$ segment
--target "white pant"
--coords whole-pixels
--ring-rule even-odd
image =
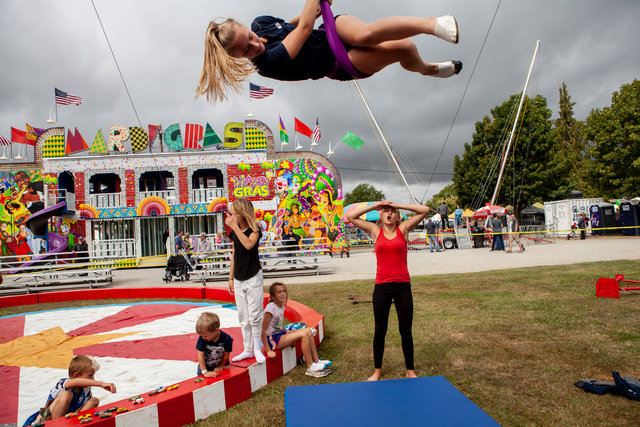
[[[249,279],[245,280],[239,280],[234,278],[234,292],[238,316],[243,338],[244,351],[253,352],[253,338],[260,338],[262,334],[263,306],[263,297],[264,293],[263,286],[263,272],[261,269],[256,275]]]

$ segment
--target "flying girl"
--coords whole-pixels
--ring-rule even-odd
[[[238,91],[251,72],[256,71],[263,76],[279,80],[292,81],[327,77],[337,80],[352,80],[352,76],[336,64],[336,58],[329,45],[326,31],[313,29],[319,13],[319,0],[307,0],[300,15],[288,22],[271,16],[258,16],[248,29],[231,18],[220,23],[212,21],[206,30],[204,64],[195,96],[206,95],[208,100],[218,101],[227,99],[226,91],[228,86]],[[459,38],[457,21],[450,15],[426,18],[418,17],[386,17],[371,23],[365,23],[356,17],[348,15],[340,15],[335,18],[335,24],[338,35],[346,47],[350,61],[363,77],[369,77],[389,65],[397,62],[408,71],[436,77],[450,77],[459,73],[463,64],[457,60],[438,63],[423,61],[415,45],[409,38],[421,34],[432,35],[457,45]]]

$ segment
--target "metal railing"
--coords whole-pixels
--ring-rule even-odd
[[[121,193],[101,193],[97,194],[90,194],[89,200],[91,205],[96,208],[112,208],[119,207],[123,206],[121,199]]]
[[[140,201],[148,197],[154,196],[163,199],[172,205],[177,199],[175,190],[158,190],[154,191],[143,191],[139,192]]]
[[[93,259],[109,259],[136,258],[135,239],[111,239],[109,240],[104,240],[92,241],[90,244],[90,254]]]
[[[48,189],[47,193],[46,202],[46,207],[51,207],[58,203],[65,201],[70,208],[75,208],[75,193],[68,193],[66,189]]]
[[[192,203],[208,203],[217,198],[223,197],[224,193],[224,188],[205,188],[203,189],[193,189],[192,196]]]
[[[522,236],[526,237],[535,242],[538,243],[542,241],[547,242],[551,241],[555,243],[556,237],[556,233],[550,232],[546,232],[546,225],[519,225],[518,229]]]

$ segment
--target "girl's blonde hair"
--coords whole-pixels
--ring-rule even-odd
[[[242,25],[233,19],[227,19],[221,23],[211,21],[207,29],[205,37],[205,52],[202,72],[197,86],[196,96],[205,95],[208,101],[216,102],[227,99],[227,87],[231,87],[238,93],[241,89],[241,83],[247,80],[249,74],[255,71],[255,68],[250,60],[246,58],[238,58],[231,56],[228,50],[235,34],[236,29]]]
[[[254,232],[259,231],[259,225],[257,221],[255,213],[254,208],[251,201],[246,198],[237,198],[232,204],[237,216],[239,217],[238,224],[240,228],[249,227]]]

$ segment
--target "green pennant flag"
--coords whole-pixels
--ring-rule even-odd
[[[364,141],[351,132],[349,131],[348,131],[341,141],[345,144],[351,146],[357,150],[361,150],[359,149],[364,145]]]
[[[204,133],[203,149],[205,147],[221,144],[222,144],[222,142],[216,133],[212,128],[208,122],[206,125],[205,135]]]

